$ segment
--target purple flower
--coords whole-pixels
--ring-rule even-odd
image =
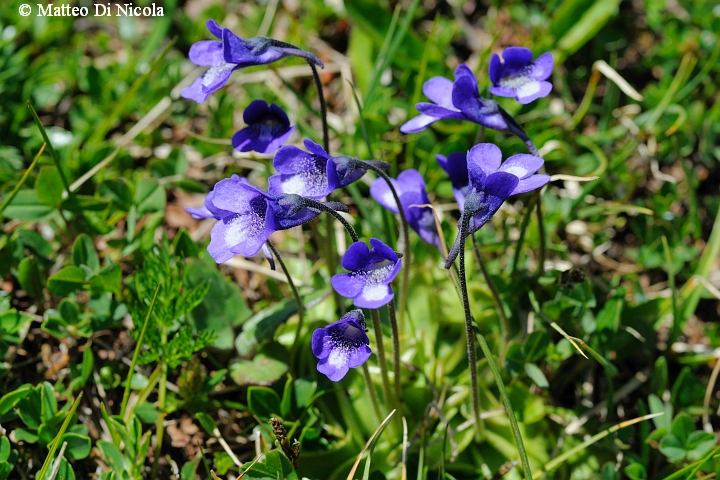
[[[241,152],[254,151],[261,153],[271,153],[276,151],[281,145],[285,143],[295,129],[295,126],[291,126],[287,115],[280,107],[274,104],[268,105],[264,100],[253,100],[243,112],[243,118],[247,126],[236,133],[232,138],[232,143],[235,149]]]
[[[269,178],[269,192],[275,194],[294,194],[315,199],[323,198],[336,189],[346,186],[362,177],[366,171],[361,162],[353,157],[344,156],[332,157],[319,145],[307,138],[304,142],[307,152],[295,146],[282,146],[275,155],[273,165],[280,175],[274,175]]]
[[[508,158],[506,162],[502,163],[502,155],[500,150],[496,145],[488,143],[482,143],[475,146],[468,152],[467,161],[469,184],[459,225],[461,232],[464,230],[463,223],[466,223],[467,230],[465,235],[470,235],[479,229],[495,214],[502,204],[509,196],[530,191],[544,186],[551,178],[547,175],[541,174],[533,175],[544,163],[542,158],[526,154],[519,154]],[[461,236],[459,234],[447,258],[446,267],[452,264],[459,251],[464,246],[460,244]]]
[[[489,66],[489,76],[493,84],[489,89],[492,94],[499,96],[516,98],[519,103],[526,104],[548,95],[552,89],[552,84],[546,80],[552,73],[554,63],[552,54],[548,52],[541,55],[533,62],[532,52],[528,49],[520,47],[509,47],[502,52],[503,62],[496,53],[491,58]]]
[[[197,220],[201,219],[210,218],[220,219],[233,213],[219,209],[212,204],[212,199],[214,195],[214,188],[206,196],[203,206],[198,208],[185,207],[186,211],[191,214],[193,218]],[[245,177],[240,177],[237,175],[232,175],[232,177],[228,180],[234,183],[249,183]]]
[[[397,193],[409,226],[426,242],[440,249],[441,245],[432,209],[428,207],[411,207],[411,205],[424,205],[430,203],[426,191],[425,183],[421,174],[417,170],[411,169],[400,173],[397,179],[390,179]],[[379,178],[374,181],[370,189],[371,196],[385,208],[395,213],[399,213],[398,208],[391,191],[386,182]]]
[[[323,328],[316,329],[313,333],[312,340],[312,352],[320,360],[316,369],[327,376],[331,381],[338,382],[346,375],[350,368],[357,368],[367,361],[372,352],[369,346],[369,339],[365,331],[365,325],[364,316],[361,310],[352,310],[339,320]]]
[[[197,65],[210,67],[208,71],[200,77],[190,86],[182,90],[181,95],[198,103],[204,102],[211,93],[217,90],[227,82],[233,70],[247,66],[268,64],[286,56],[298,56],[322,67],[322,63],[317,57],[294,46],[286,43],[264,37],[255,37],[245,40],[236,36],[228,29],[223,29],[213,20],[208,20],[206,24],[211,34],[220,40],[203,40],[192,45],[189,52],[189,59]]]
[[[453,119],[469,121],[497,130],[513,133],[524,138],[523,130],[512,122],[495,101],[480,97],[476,80],[474,74],[465,64],[460,64],[455,71],[455,83],[443,77],[434,77],[425,82],[423,86],[423,91],[427,97],[435,103],[422,102],[416,105],[421,114],[401,126],[400,131],[404,133],[415,133],[423,130],[436,121],[443,119]]]
[[[316,217],[321,212],[304,207],[296,195],[275,195],[269,194],[252,185],[231,178],[222,180],[216,184],[209,203],[206,207],[212,212],[221,212],[217,222],[211,231],[211,240],[207,250],[217,263],[223,263],[236,254],[251,256],[258,252],[274,231],[286,229],[302,224]]]
[[[295,56],[303,58],[311,63],[324,68],[324,64],[318,57],[291,44],[262,36],[258,36],[247,39],[243,39],[235,35],[228,29],[223,29],[222,37],[224,60],[229,63],[238,65],[238,68],[257,65],[262,65],[271,63],[287,56]]]
[[[399,272],[402,263],[395,251],[376,238],[371,238],[370,243],[373,247],[369,249],[364,242],[355,242],[348,248],[342,259],[342,266],[351,273],[339,274],[332,277],[331,284],[336,291],[344,297],[353,299],[355,306],[365,308],[378,308],[390,302],[395,297],[390,285]]]
[[[464,152],[453,152],[446,157],[440,154],[436,155],[436,160],[440,166],[449,176],[453,189],[454,196],[458,204],[460,211],[462,211],[468,187],[469,182],[466,155]]]

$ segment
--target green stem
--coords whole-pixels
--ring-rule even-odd
[[[532,213],[533,203],[536,199],[532,199],[528,205],[526,214],[524,216],[520,228],[520,234],[518,239],[516,243],[516,248],[513,260],[512,266],[511,275],[514,275],[517,271],[522,250],[522,247],[529,222]]]
[[[402,327],[406,308],[409,285],[409,269],[411,262],[411,251],[409,237],[409,225],[398,194],[390,178],[382,169],[370,164],[366,164],[368,168],[384,179],[388,186],[396,203],[401,222],[402,231],[404,264],[402,280],[398,302],[399,308],[399,323]]]
[[[383,386],[386,402],[388,409],[392,409],[394,404],[392,396],[392,389],[389,381],[389,377],[385,354],[379,311],[376,309],[370,309],[373,324],[373,328],[375,333],[377,346],[377,355],[378,361],[381,371]]]
[[[120,415],[121,418],[126,421],[127,419],[125,415],[129,398],[132,378],[143,343],[144,338],[154,306],[156,300],[162,283],[159,283],[156,288],[154,295],[151,302],[139,336],[136,345],[131,362],[125,385],[122,401]]]
[[[45,130],[34,108],[28,99],[27,103],[36,124],[43,138],[49,152],[57,168],[63,185],[68,197],[72,196],[69,189],[69,184],[61,167],[60,157],[59,156],[53,147]]]
[[[506,389],[500,374],[495,363],[489,348],[482,334],[478,332],[480,346],[486,358],[491,369],[508,415],[511,427],[520,456],[521,463],[523,467],[525,479],[532,480],[532,473],[529,462],[517,421],[511,405],[509,396]]]
[[[382,422],[383,418],[379,405],[379,401],[377,391],[372,381],[367,364],[365,361],[362,366],[363,371],[363,375],[369,391],[369,394],[378,423]]]
[[[393,360],[394,382],[395,398],[399,407],[402,403],[401,396],[401,381],[400,374],[401,376],[400,368],[401,364],[400,359],[400,347],[398,325],[395,308],[393,301],[391,300],[387,305],[391,327],[393,344]],[[402,417],[402,412],[399,410],[398,412]]]
[[[31,173],[45,149],[47,144],[44,142],[39,151],[28,168],[26,170],[11,192],[7,195],[0,206],[0,219],[2,214],[5,209],[10,203],[16,195]]]
[[[537,213],[539,236],[539,243],[538,276],[543,276],[544,272],[544,264],[546,256],[546,235],[543,216],[542,207],[541,194],[542,193],[538,192],[537,197]]]
[[[329,132],[327,120],[327,109],[324,97],[322,84],[316,66],[312,62],[308,61],[308,63],[311,67],[316,88],[317,88],[321,111],[321,116],[323,128],[323,140],[324,148],[328,154],[330,153],[329,144]]]
[[[267,240],[266,243],[272,252],[285,275],[297,305],[298,311],[298,324],[296,330],[295,337],[290,352],[290,360],[292,363],[300,341],[304,317],[304,307],[298,290],[278,250],[270,240]]]
[[[481,271],[488,286],[491,291],[495,304],[501,318],[504,332],[503,338],[506,344],[509,340],[511,331],[509,320],[505,312],[503,304],[497,287],[492,279],[482,258],[477,240],[474,234],[471,236],[476,260],[480,267]]]
[[[167,331],[165,327],[162,327],[161,334],[161,349],[162,353],[161,368],[161,373],[158,390],[158,408],[161,414],[156,421],[156,440],[153,465],[152,464],[151,478],[154,480],[157,478],[157,474],[164,433],[164,428],[163,424],[165,416],[165,409],[168,367],[165,357],[165,348],[167,344]]]
[[[477,435],[479,439],[483,436],[484,426],[480,413],[480,404],[477,375],[477,363],[475,347],[475,335],[472,316],[470,310],[466,279],[465,262],[465,245],[469,223],[469,217],[463,216],[460,232],[459,267],[459,276],[461,295],[464,313],[468,357],[468,361],[471,383],[471,392],[473,407],[473,412],[477,429]]]
[[[338,212],[331,208],[315,200],[308,198],[302,197],[302,199],[304,206],[322,211],[331,215],[341,223],[344,227],[354,242],[358,242],[359,238],[356,233],[354,229]],[[332,233],[328,231],[329,235]]]

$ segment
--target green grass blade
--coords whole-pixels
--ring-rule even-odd
[[[383,71],[382,65],[384,65],[384,59],[393,37],[398,23],[401,10],[400,4],[395,9],[389,26],[382,45],[378,54],[378,62],[373,70],[373,74],[366,90],[365,95],[365,99],[367,100],[373,92]]]
[[[720,254],[720,209],[719,209],[708,241],[702,254],[694,275],[707,279],[711,272],[714,264]],[[697,281],[692,278],[680,289],[680,298],[684,299],[682,310],[682,318],[686,319],[695,312],[701,295],[702,290],[698,286]]]
[[[150,317],[152,313],[157,296],[161,287],[160,282],[157,287],[150,305],[139,336],[132,359],[125,385],[125,389],[123,395],[122,404],[120,414],[121,418],[125,419],[126,412],[129,396],[132,378],[142,344],[149,321]]]
[[[0,219],[2,214],[5,209],[11,202],[27,179],[34,168],[45,149],[47,143],[43,143],[39,151],[28,168],[26,170],[19,181],[12,190],[3,201],[0,205]]]
[[[36,111],[28,99],[27,104],[30,110],[34,120],[47,146],[49,152],[57,168],[66,192],[70,197],[69,184],[61,167],[61,164],[59,156],[53,147],[50,141],[46,131],[39,118]]]
[[[535,476],[540,477],[543,473],[550,472],[567,460],[591,445],[611,434],[621,429],[658,416],[664,415],[664,412],[645,415],[634,419],[622,422],[611,427],[593,436],[584,442],[558,456],[550,461],[541,469],[533,473]]]
[[[45,460],[39,473],[36,477],[37,480],[42,480],[44,479],[51,462],[54,456],[60,441],[65,433],[74,414],[78,407],[83,395],[82,391],[75,400],[62,425],[58,433],[54,439],[50,444],[49,452]]]
[[[409,28],[413,18],[415,11],[419,4],[419,0],[413,0],[409,7],[403,20],[397,35],[393,40],[387,53],[380,61],[379,66],[376,70],[371,81],[367,94],[365,96],[366,105],[371,105],[375,89],[379,81],[380,77],[387,67],[387,66],[392,64],[392,61]]]
[[[347,480],[354,480],[354,475],[366,451],[370,451],[367,462],[369,464],[370,460],[370,456],[372,453],[372,446],[374,446],[374,442],[375,438],[379,436],[388,424],[393,416],[396,412],[396,410],[392,410],[390,413],[377,428],[368,440],[358,456],[350,472],[347,477]]]
[[[515,442],[519,452],[521,463],[523,467],[525,479],[532,480],[533,476],[531,471],[528,457],[515,415],[511,404],[510,399],[499,371],[492,356],[492,354],[487,344],[483,335],[478,332],[476,332],[479,339],[480,345],[490,367],[501,395],[505,407],[507,412]]]

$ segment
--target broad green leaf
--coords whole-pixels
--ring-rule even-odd
[[[543,358],[551,340],[549,334],[542,330],[535,330],[526,339],[523,344],[523,352],[525,356],[525,361],[532,363],[538,362]]]
[[[100,212],[106,210],[109,206],[109,202],[106,200],[90,196],[80,195],[75,195],[74,195],[65,199],[62,203],[62,209],[77,213],[88,212]]]
[[[209,266],[196,259],[188,260],[186,282],[188,287],[195,287],[206,281],[210,281],[209,288],[210,294],[206,295],[200,304],[191,311],[191,323],[196,331],[212,331],[217,335],[213,347],[225,350],[233,348],[234,327],[244,323],[251,316],[252,312],[245,301],[238,286],[227,278],[214,266]]]
[[[202,426],[209,435],[214,436],[214,432],[217,428],[216,422],[214,420],[211,416],[202,412],[196,413],[196,417]]]
[[[4,415],[8,412],[23,398],[29,394],[32,390],[33,386],[30,384],[24,384],[14,390],[8,393],[3,396],[0,400],[0,415]]]
[[[539,367],[533,363],[527,363],[524,365],[525,371],[528,375],[538,387],[543,388],[548,388],[549,384],[547,379]]]
[[[51,207],[41,202],[37,197],[35,190],[31,189],[21,189],[16,195],[12,201],[6,208],[4,212],[4,216],[11,219],[35,221],[43,219],[55,210]]]
[[[138,213],[142,214],[147,213],[152,213],[164,210],[166,203],[166,194],[164,188],[157,183],[156,181],[148,179],[142,179],[137,183],[135,195],[135,201],[138,207]]]
[[[28,256],[21,260],[18,266],[18,280],[22,288],[27,291],[30,296],[36,299],[42,299],[43,278],[38,267],[37,262],[33,256]]]
[[[270,385],[282,377],[288,371],[288,366],[285,361],[287,354],[284,347],[276,343],[272,343],[263,347],[255,356],[252,360],[241,359],[237,360],[230,364],[229,371],[231,378],[239,385]]]
[[[64,188],[60,174],[57,168],[53,166],[48,166],[41,169],[35,183],[35,190],[39,201],[52,207],[57,207],[61,205]]]
[[[73,264],[78,267],[83,266],[83,265],[89,267],[91,271],[96,272],[100,269],[100,262],[92,239],[87,234],[80,234],[76,239],[73,245],[72,254]]]
[[[630,480],[647,480],[647,475],[645,467],[641,464],[637,463],[632,463],[624,468],[624,472]]]
[[[148,402],[144,402],[133,407],[133,411],[138,418],[143,422],[147,424],[154,424],[159,417],[160,413],[156,407],[152,404]]]
[[[264,459],[245,471],[244,479],[263,480],[276,480],[279,478],[285,480],[297,480],[297,475],[288,459],[276,448],[265,455]]]
[[[62,436],[61,442],[67,442],[66,455],[73,460],[80,460],[85,458],[89,455],[91,448],[91,440],[88,436],[75,433],[67,433]]]
[[[717,444],[717,439],[715,434],[702,431],[695,431],[689,435],[685,443],[685,448],[687,451],[687,459],[692,462],[698,461],[710,452]]]
[[[694,423],[690,416],[686,414],[682,413],[676,417],[672,423],[671,430],[672,435],[678,438],[680,442],[684,445],[686,442],[689,436],[695,429]]]
[[[14,437],[19,441],[23,441],[32,444],[37,443],[38,439],[37,435],[25,429],[21,428],[16,428],[13,432]]]
[[[661,441],[659,447],[660,452],[662,453],[673,463],[682,461],[685,457],[686,453],[683,442],[677,437],[675,435],[669,434],[664,437]]]
[[[268,420],[272,416],[277,416],[281,415],[281,400],[278,394],[273,390],[267,387],[252,386],[248,388],[248,405],[251,412],[255,415],[264,420]]]
[[[67,266],[48,279],[48,288],[53,294],[65,296],[82,288],[86,282],[86,276],[84,272],[81,268],[74,266]]]

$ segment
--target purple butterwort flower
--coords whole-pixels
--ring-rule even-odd
[[[488,143],[482,143],[475,146],[467,153],[467,164],[469,183],[463,211],[458,227],[463,230],[463,222],[467,222],[467,228],[466,235],[470,235],[479,229],[495,214],[502,204],[509,196],[530,191],[544,186],[551,178],[547,175],[541,174],[533,175],[544,163],[542,158],[526,154],[514,155],[501,164],[502,160],[502,153],[496,145]],[[463,245],[460,245],[461,235],[458,236],[447,258],[446,267],[452,264]]]
[[[552,84],[545,80],[551,75],[554,63],[552,54],[548,52],[541,55],[534,61],[532,52],[528,49],[520,47],[508,47],[502,53],[503,61],[496,53],[491,57],[489,68],[489,76],[493,84],[489,89],[492,94],[505,97],[515,97],[520,104],[526,104],[548,95],[552,89]]]
[[[264,100],[253,100],[243,112],[243,118],[247,126],[236,133],[232,138],[233,147],[240,152],[254,151],[261,153],[273,153],[284,144],[295,129],[295,126],[290,126],[289,118],[281,108],[274,104],[268,105]]]
[[[452,152],[446,157],[440,154],[436,155],[436,160],[440,166],[448,175],[452,184],[454,196],[458,204],[460,211],[462,211],[468,187],[469,182],[466,155],[464,152]]]
[[[204,206],[197,208],[189,207],[185,207],[186,211],[191,214],[193,218],[197,220],[201,219],[210,218],[220,219],[229,215],[232,215],[232,212],[219,209],[212,204],[212,199],[214,195],[214,188],[205,197]],[[245,177],[240,177],[237,175],[232,175],[232,177],[228,180],[234,183],[249,183]]]
[[[395,251],[376,238],[371,238],[370,243],[373,247],[369,249],[364,242],[355,242],[348,248],[342,259],[342,266],[351,273],[334,275],[331,280],[332,287],[343,297],[352,298],[355,306],[365,308],[378,308],[392,301],[394,294],[390,285],[399,272],[402,263]]]
[[[356,158],[344,156],[332,157],[321,146],[309,139],[303,141],[308,152],[294,146],[282,146],[275,155],[273,165],[280,175],[274,175],[269,178],[269,192],[273,194],[294,194],[315,199],[323,198],[336,189],[346,186],[362,177],[366,171]]]
[[[211,240],[207,250],[217,263],[222,263],[228,260],[235,254],[250,256],[256,254],[274,231],[286,229],[302,224],[316,217],[321,212],[305,208],[296,195],[275,195],[269,194],[254,186],[232,179],[224,179],[217,183],[212,193],[209,210],[213,208],[228,214],[221,217],[210,232]]]
[[[417,170],[411,169],[400,173],[397,179],[390,179],[397,193],[409,226],[426,242],[440,249],[441,245],[432,209],[428,207],[411,207],[411,205],[425,205],[430,203],[422,175]],[[383,179],[377,178],[371,186],[370,191],[373,198],[385,208],[395,213],[399,213],[396,203],[389,187]]]
[[[286,43],[264,37],[255,37],[245,40],[236,36],[228,29],[223,29],[213,20],[208,20],[206,24],[211,34],[220,40],[203,40],[192,45],[189,52],[189,59],[197,65],[210,67],[208,71],[200,77],[190,86],[182,90],[181,95],[198,103],[204,102],[210,94],[224,85],[230,77],[233,70],[247,66],[267,64],[289,55],[302,57],[313,63],[323,67],[322,63],[317,57],[294,46]]]
[[[312,352],[320,360],[316,369],[327,376],[331,381],[338,382],[346,375],[350,368],[357,368],[367,361],[372,352],[369,346],[369,339],[365,331],[365,325],[364,316],[361,310],[351,310],[339,320],[323,328],[316,329],[313,333],[312,340]]]
[[[460,64],[455,71],[455,83],[443,77],[434,77],[425,82],[423,86],[423,91],[427,97],[435,103],[420,102],[416,106],[421,115],[412,119],[399,128],[404,133],[415,133],[423,130],[436,121],[443,119],[453,119],[469,121],[497,130],[513,133],[523,137],[518,131],[519,127],[508,121],[495,101],[480,97],[477,82],[473,73],[465,64]]]

